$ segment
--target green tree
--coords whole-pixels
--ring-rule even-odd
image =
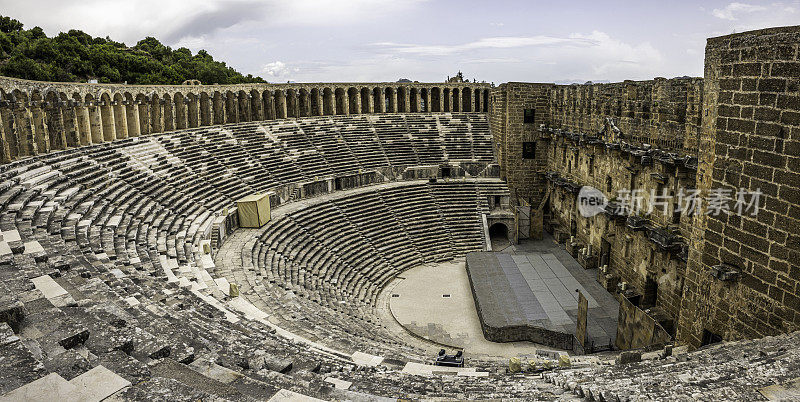
[[[22,22],[0,15],[0,74],[13,77],[47,81],[83,81],[94,78],[102,82],[127,82],[133,84],[179,84],[188,79],[197,79],[205,83],[227,84],[265,81],[249,74],[245,76],[221,62],[216,61],[207,51],[201,50],[194,54],[187,48],[172,49],[153,37],[146,37],[130,48],[121,42],[117,42],[109,37],[93,37],[79,30],[72,29],[49,38],[40,27],[24,30]]]

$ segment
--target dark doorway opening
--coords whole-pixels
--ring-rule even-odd
[[[701,344],[701,346],[704,346],[712,344],[721,342],[722,341],[722,337],[720,335],[716,334],[704,329]]]
[[[648,307],[655,306],[656,304],[658,289],[658,283],[654,277],[648,276],[645,283],[643,299],[642,303],[645,308]]]
[[[442,178],[450,178],[452,174],[451,167],[447,167],[443,166],[442,168],[441,166],[441,174]]]
[[[494,251],[499,251],[506,248],[506,247],[510,246],[508,227],[504,224],[499,222],[492,224],[489,228],[489,235],[493,252]]]
[[[611,245],[609,241],[604,238],[601,241],[601,249],[600,262],[600,266],[606,265],[610,265]]]

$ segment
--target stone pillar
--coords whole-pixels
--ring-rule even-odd
[[[2,118],[4,134],[4,138],[8,152],[8,156],[12,161],[17,159],[19,156],[19,143],[17,134],[16,125],[13,109],[14,106],[0,108],[0,113],[2,114]]]
[[[393,106],[391,112],[396,113],[398,113],[399,110],[398,105],[398,99],[397,90],[395,89],[390,92],[390,106]],[[389,111],[388,108],[387,111]]]
[[[159,102],[163,111],[163,132],[171,131],[175,130],[177,121],[176,116],[175,104],[173,98],[168,96],[165,98],[161,98]]]
[[[33,124],[34,125],[35,141],[37,145],[37,151],[40,153],[48,153],[51,151],[49,137],[47,133],[46,117],[45,112],[40,104],[39,104],[32,108]]]
[[[4,111],[7,108],[4,106],[0,106],[0,162],[5,163],[10,163],[13,159],[10,152],[9,146],[9,142],[7,138],[6,127],[6,117]]]
[[[91,125],[90,121],[90,117],[88,108],[81,102],[76,101],[75,112],[76,117],[79,136],[79,141],[80,145],[87,145],[92,144]]]
[[[103,136],[102,137],[104,141],[114,141],[116,137],[114,115],[113,116],[112,107],[108,101],[101,101],[101,106],[99,107],[101,119],[102,129]]]
[[[385,94],[382,88],[373,88],[371,91],[370,97],[373,101],[373,113],[385,113],[386,109],[385,102]],[[375,89],[379,89],[379,96],[375,97]]]
[[[81,145],[80,140],[80,130],[77,113],[77,110],[70,100],[66,101],[62,110],[65,141],[67,147],[77,147]]]
[[[29,108],[21,102],[19,107],[15,109],[15,120],[17,123],[17,130],[19,137],[19,151],[22,156],[32,156],[37,154],[37,150]]]
[[[127,100],[123,102],[125,103],[126,121],[128,126],[127,131],[129,137],[137,137],[141,134],[140,130],[140,126],[139,107],[134,103],[136,102]]]
[[[112,103],[112,107],[114,120],[115,125],[116,139],[123,139],[128,138],[128,132],[127,115],[125,110],[125,106],[115,99]]]
[[[403,112],[407,113],[411,111],[411,107],[410,100],[411,99],[410,94],[410,88],[406,88],[403,94],[403,100],[402,102],[404,107]]]
[[[200,112],[199,97],[189,97],[187,107],[187,120],[188,128],[195,128],[199,126],[200,118]]]
[[[162,102],[164,101],[155,95],[154,94],[154,99],[150,103],[150,118],[151,134],[159,133],[163,131],[163,107]]]
[[[62,150],[66,148],[66,139],[64,133],[63,125],[62,110],[58,104],[50,104],[47,110],[48,122],[48,134],[50,138],[51,150]]]
[[[140,135],[147,135],[151,134],[150,113],[150,103],[145,97],[144,99],[135,101],[136,106],[138,110],[139,118],[139,131]]]

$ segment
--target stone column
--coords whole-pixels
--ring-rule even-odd
[[[372,88],[371,92],[370,97],[373,101],[373,113],[385,113],[386,109],[385,102],[385,94],[382,88]],[[375,100],[375,89],[379,89],[379,96]]]
[[[138,110],[139,118],[139,129],[140,135],[147,135],[151,134],[150,113],[150,103],[145,97],[144,100],[138,100],[134,102]]]
[[[81,102],[76,101],[75,111],[79,136],[79,141],[80,145],[87,145],[92,144],[92,139],[90,117],[88,108]]]
[[[7,108],[4,106],[0,106],[0,162],[4,163],[8,163],[12,161],[11,153],[9,147],[9,142],[7,138],[5,114],[4,111]]]
[[[140,131],[140,125],[139,108],[134,101],[125,100],[124,102],[126,115],[126,121],[128,126],[127,131],[129,137],[137,137],[141,134]]]
[[[188,128],[195,128],[199,126],[200,118],[200,111],[199,98],[197,97],[193,98],[189,97],[187,107],[187,120]]]
[[[394,113],[398,113],[399,110],[398,105],[398,99],[397,90],[395,89],[390,92],[390,105],[393,106],[391,112]]]
[[[35,137],[35,141],[37,145],[37,151],[40,153],[50,153],[50,142],[47,133],[46,116],[41,104],[37,104],[32,109],[33,122]]]
[[[112,103],[115,126],[116,135],[116,139],[123,139],[128,138],[127,120],[127,116],[124,105],[119,103],[116,99]]]
[[[114,141],[116,137],[114,116],[113,114],[111,105],[106,101],[101,101],[101,106],[99,107],[101,119],[102,129],[102,137],[104,141]]]
[[[18,108],[15,109],[15,120],[17,123],[17,130],[19,137],[19,150],[21,155],[26,156],[32,156],[37,154],[37,150],[31,118],[30,112],[27,105],[20,103]]]
[[[62,111],[58,104],[50,104],[47,110],[48,120],[48,133],[50,138],[51,150],[62,150],[66,148],[66,139],[64,133]]]
[[[71,100],[67,100],[62,111],[64,130],[65,141],[67,147],[77,147],[81,145],[80,140],[79,124],[78,120],[77,111]]]
[[[13,103],[11,106],[0,108],[0,112],[2,116],[4,135],[4,139],[7,145],[9,160],[16,160],[19,156],[19,142],[16,127],[15,117],[13,111]]]

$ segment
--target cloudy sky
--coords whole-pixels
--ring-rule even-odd
[[[438,82],[461,69],[466,77],[498,83],[512,81],[557,82],[613,81],[689,75],[702,76],[704,45],[708,37],[767,27],[800,24],[800,0],[787,0],[782,2],[662,0],[611,1],[393,0],[41,0],[0,0],[0,13],[21,20],[28,28],[39,25],[50,35],[76,27],[96,36],[108,36],[131,45],[145,36],[154,36],[174,48],[184,46],[196,51],[202,48],[244,73],[252,73],[273,82],[395,81],[400,78]]]

